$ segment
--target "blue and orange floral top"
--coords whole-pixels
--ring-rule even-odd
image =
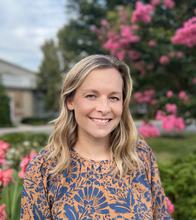
[[[111,174],[111,170],[114,165],[112,161],[107,160],[97,161],[90,160],[82,157],[75,151],[71,151],[71,172],[66,169],[55,176],[50,176],[49,171],[54,168],[55,162],[47,159],[47,151],[43,150],[31,161],[28,167],[24,181],[21,204],[21,212],[20,219],[27,220],[76,220],[165,220],[170,220],[171,218],[168,213],[165,194],[161,185],[158,168],[153,154],[150,148],[141,140],[137,147],[138,154],[144,165],[140,172],[130,172],[122,179],[115,177]]]

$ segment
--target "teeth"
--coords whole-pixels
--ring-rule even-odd
[[[109,122],[109,119],[93,119],[94,121],[101,122]]]
[[[103,119],[91,118],[94,122],[100,123],[104,124],[109,122],[111,120],[109,119]]]

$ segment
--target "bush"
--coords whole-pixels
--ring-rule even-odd
[[[47,123],[53,119],[55,118],[47,117],[41,117],[43,118],[35,117],[25,117],[27,118],[23,118],[21,121],[21,123],[25,124],[38,125],[49,124]]]
[[[10,117],[10,112],[9,99],[5,93],[4,89],[0,81],[0,127],[5,127],[10,126],[12,125]]]
[[[195,170],[196,164],[196,153],[195,153],[191,155],[190,155],[185,158],[180,159],[176,159],[173,163],[166,165],[161,165],[160,168],[161,178],[167,195],[175,205],[174,219],[182,220],[186,219],[187,220],[191,220],[196,219],[196,208],[195,210],[196,204],[196,168]]]
[[[26,133],[11,133],[13,134],[8,134],[1,136],[0,135],[0,140],[3,140],[11,144],[11,145],[6,155],[6,158],[10,166],[11,167],[17,170],[21,169],[19,167],[22,158],[28,154],[33,150],[37,152],[38,152],[46,145],[48,137],[48,135],[46,134],[40,133],[42,134]]]
[[[0,202],[0,204],[5,204],[6,206],[7,219],[11,220],[15,220],[20,219],[20,205],[21,201],[22,183],[22,178],[21,180],[18,176],[18,172],[14,171],[12,183],[10,183],[7,187],[3,188],[3,189],[0,196],[1,197]],[[1,215],[0,218],[1,220]]]

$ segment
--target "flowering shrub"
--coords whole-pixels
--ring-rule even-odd
[[[194,48],[196,46],[195,35],[196,31],[195,20],[195,4],[193,0],[187,2],[170,0],[153,0],[145,1],[137,0],[118,8],[114,11],[109,11],[107,17],[102,20],[99,27],[93,26],[92,31],[95,32],[104,49],[108,52],[129,64],[133,65],[132,72],[132,76],[135,82],[134,95],[134,101],[138,107],[134,109],[133,113],[137,115],[137,111],[145,105],[146,112],[143,113],[144,119],[155,118],[157,110],[165,108],[168,118],[172,122],[175,129],[171,129],[168,124],[164,122],[164,128],[171,131],[176,129],[183,130],[184,125],[192,120],[196,115],[196,99],[193,95],[195,91],[194,87],[196,55]],[[170,106],[166,106],[166,101],[171,98]],[[152,95],[145,95],[146,91],[153,91]],[[166,92],[172,89],[172,93],[168,92],[168,97],[163,96]],[[175,110],[174,104],[179,111],[176,115]],[[173,115],[168,117],[168,112]]]
[[[3,186],[4,187],[8,185],[11,181],[12,180],[13,170],[11,169],[7,169],[3,170],[0,170],[0,187]]]
[[[6,210],[4,209],[6,209],[6,205],[5,204],[1,204],[3,205],[0,205],[0,219],[2,220],[6,220],[7,218]]]
[[[1,198],[1,193],[4,187],[8,186],[12,180],[13,170],[7,168],[6,158],[6,154],[10,146],[10,144],[4,141],[0,140],[0,200]],[[6,206],[5,204],[0,204],[0,219],[5,220],[7,219]]]
[[[138,1],[136,3],[136,7],[134,11],[133,12],[131,19],[132,23],[142,22],[147,23],[149,23],[151,21],[153,12],[154,12],[154,7],[150,4],[143,4],[142,2]]]
[[[3,140],[0,139],[0,219],[5,220],[12,220],[19,219],[20,205],[20,201],[22,186],[22,178],[24,178],[25,171],[28,164],[31,159],[36,155],[36,151],[39,151],[41,146],[45,145],[47,139],[47,135],[37,134],[8,134],[10,135],[5,135],[1,137]],[[4,140],[10,140],[11,144]]]
[[[173,212],[174,209],[173,204],[175,206],[175,211],[173,214],[174,219],[182,220],[187,219],[196,219],[196,209],[195,211],[196,203],[196,184],[195,186],[196,178],[196,154],[192,154],[188,156],[186,156],[186,157],[174,160],[173,162],[167,165],[160,164],[159,167],[162,181],[166,194],[172,200],[173,206],[168,200],[168,207],[170,212]]]
[[[166,197],[167,204],[168,210],[170,214],[173,214],[175,209],[174,206],[168,197]]]
[[[156,126],[151,123],[145,122],[144,122],[140,125],[139,130],[139,132],[142,136],[146,138],[151,137],[155,137],[160,135],[160,131],[159,130]]]
[[[6,142],[1,140],[0,141],[0,165],[2,165],[6,163],[5,156],[8,149],[10,145]]]
[[[184,22],[183,27],[178,29],[175,34],[172,38],[172,42],[175,44],[185,45],[186,46],[191,48],[192,47],[196,46],[196,16],[193,17],[188,20],[189,21]]]
[[[27,167],[29,163],[33,158],[33,157],[37,155],[38,154],[34,151],[30,151],[32,152],[28,155],[27,155],[23,158],[22,159],[21,163],[20,164],[21,170],[18,175],[19,175],[20,178],[24,178],[26,170]]]

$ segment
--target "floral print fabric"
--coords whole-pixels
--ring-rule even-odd
[[[89,160],[82,157],[76,152],[71,151],[71,170],[69,171],[66,169],[54,177],[48,173],[54,167],[55,162],[46,159],[47,151],[43,149],[29,164],[23,186],[21,205],[21,220],[34,220],[32,219],[47,220],[51,219],[58,220],[150,220],[154,219],[159,220],[170,220],[171,218],[168,213],[166,199],[160,180],[159,173],[156,161],[151,149],[147,146],[145,142],[140,141],[137,147],[138,154],[144,165],[140,172],[130,172],[122,179],[115,177],[111,174],[111,169],[115,166],[113,162],[108,160],[98,161]]]

